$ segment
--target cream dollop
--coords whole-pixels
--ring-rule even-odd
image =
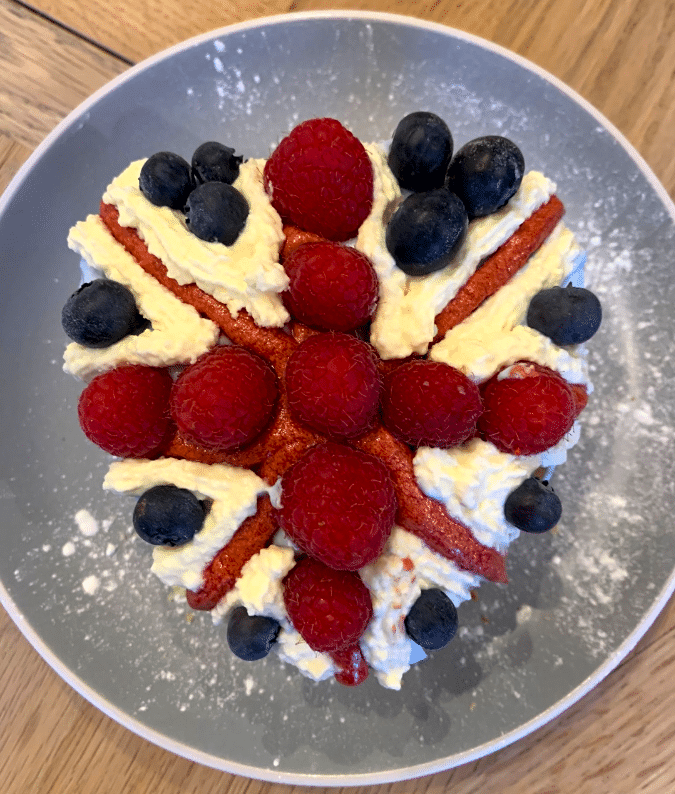
[[[358,572],[371,592],[374,615],[360,642],[364,656],[383,686],[400,690],[402,676],[410,667],[415,646],[405,630],[405,617],[423,589],[438,587],[457,605],[470,598],[471,591],[481,583],[481,577],[461,570],[451,561],[433,551],[418,538],[400,527],[395,527],[380,558]]]
[[[498,249],[531,214],[548,200],[555,190],[555,185],[538,171],[525,174],[519,189],[506,206],[490,216],[472,221],[465,241],[456,257],[454,265],[426,276],[408,276],[397,267],[386,246],[386,225],[389,217],[402,195],[387,164],[385,154],[378,146],[367,147],[374,168],[376,197],[371,214],[359,230],[355,246],[372,260],[380,282],[380,298],[371,327],[371,341],[383,359],[404,358],[414,353],[425,354],[436,333],[435,317],[455,295],[484,259]]]
[[[464,321],[448,331],[442,340],[432,346],[429,355],[430,359],[443,362],[460,370],[476,382],[482,382],[504,367],[521,360],[528,360],[556,370],[570,383],[588,384],[586,349],[582,346],[558,347],[547,337],[524,324],[530,300],[542,289],[560,285],[577,266],[580,249],[569,230],[560,222],[550,236],[521,269],[498,291],[484,302]]]
[[[85,221],[78,222],[69,232],[68,241],[70,248],[78,253],[87,264],[109,278],[126,286],[133,293],[139,313],[151,322],[151,327],[137,335],[129,335],[105,349],[91,349],[74,342],[68,345],[64,353],[64,370],[84,380],[88,380],[100,373],[122,364],[140,364],[157,367],[191,363],[218,341],[219,329],[213,322],[200,316],[194,308],[182,302],[154,278],[146,273],[124,247],[113,238],[99,216],[90,214]]]
[[[263,160],[252,159],[243,164],[234,185],[248,201],[250,209],[244,229],[232,245],[203,241],[190,232],[180,211],[153,205],[142,194],[137,183],[144,160],[134,161],[109,185],[103,197],[104,202],[117,206],[120,225],[135,228],[150,252],[164,263],[170,276],[180,284],[194,283],[227,306],[233,315],[245,308],[260,326],[281,326],[290,318],[279,295],[288,287],[288,278],[279,260],[279,251],[284,239],[281,219],[272,206],[263,186]]]
[[[171,586],[179,585],[191,590],[199,589],[203,583],[203,570],[221,548],[227,544],[243,521],[256,513],[258,496],[267,492],[266,483],[251,471],[222,464],[210,465],[183,460],[165,458],[156,460],[128,459],[112,463],[103,482],[103,489],[138,496],[153,486],[170,484],[190,490],[200,499],[212,500],[202,528],[189,543],[176,547],[154,546],[152,571],[164,583]]]

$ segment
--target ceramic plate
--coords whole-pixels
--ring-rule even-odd
[[[0,500],[0,591],[4,605],[34,646],[67,681],[100,709],[148,740],[199,762],[243,775],[292,783],[339,785],[392,781],[445,769],[501,748],[553,718],[601,680],[633,648],[672,592],[675,549],[673,480],[662,476],[673,459],[675,395],[672,253],[675,242],[675,207],[640,157],[606,120],[560,82],[505,50],[454,30],[401,17],[352,13],[284,16],[231,27],[181,44],[131,69],[75,110],[38,148],[7,191],[0,205],[0,256],[3,275]],[[542,170],[557,183],[569,224],[589,253],[586,278],[605,304],[604,323],[589,347],[594,393],[584,417],[584,435],[554,480],[564,505],[564,522],[557,533],[518,539],[509,555],[509,587],[481,586],[478,599],[460,607],[461,632],[452,644],[408,673],[401,692],[380,689],[373,677],[355,691],[327,682],[316,685],[272,658],[251,665],[234,660],[208,615],[191,616],[149,572],[150,551],[129,533],[132,502],[101,492],[108,459],[85,440],[77,424],[76,405],[81,385],[60,370],[65,338],[60,326],[60,308],[78,283],[78,258],[65,247],[68,227],[96,209],[106,183],[132,160],[166,148],[188,156],[202,140],[221,139],[246,156],[268,156],[271,145],[304,118],[327,115],[341,119],[363,140],[387,140],[402,115],[422,107],[446,118],[458,146],[477,135],[503,134],[519,142],[529,168]]]

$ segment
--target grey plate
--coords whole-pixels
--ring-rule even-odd
[[[672,251],[675,238],[675,207],[639,156],[605,119],[554,78],[494,45],[443,27],[395,16],[351,13],[284,16],[232,27],[189,41],[128,71],[72,113],[34,153],[0,202],[0,256],[3,280],[0,511],[1,520],[0,593],[3,603],[30,641],[70,684],[117,721],[165,748],[220,769],[273,781],[328,785],[386,782],[441,770],[486,754],[522,737],[573,703],[615,667],[649,626],[673,590],[675,561],[672,477],[674,408]],[[506,134],[520,143],[529,166],[553,177],[567,208],[567,221],[589,251],[588,279],[605,304],[605,322],[590,346],[595,393],[585,414],[583,439],[555,480],[566,511],[558,534],[518,539],[509,558],[509,587],[486,586],[459,612],[463,631],[449,647],[407,674],[402,692],[383,691],[372,679],[355,691],[327,682],[315,685],[273,659],[249,665],[232,660],[220,630],[203,614],[188,623],[185,606],[168,601],[166,589],[149,573],[149,551],[129,535],[131,503],[100,491],[108,459],[85,441],[77,425],[76,406],[80,385],[61,371],[60,308],[78,281],[78,262],[64,244],[69,226],[97,208],[103,188],[131,160],[165,148],[187,155],[203,140],[220,138],[248,156],[261,156],[300,119],[328,114],[343,120],[364,140],[388,139],[401,115],[423,107],[447,119],[458,145],[481,134]],[[86,537],[78,528],[74,516],[85,507],[99,523],[99,533]]]

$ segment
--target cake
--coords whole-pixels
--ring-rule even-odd
[[[235,655],[254,662],[272,652],[316,681],[333,676],[344,685],[360,684],[371,670],[383,686],[397,689],[412,662],[450,642],[457,629],[457,608],[483,581],[506,582],[505,553],[520,531],[546,532],[560,520],[561,505],[546,479],[579,438],[578,416],[590,392],[585,344],[601,322],[598,299],[583,287],[584,254],[561,220],[564,211],[551,180],[536,171],[525,172],[521,150],[506,137],[475,138],[455,153],[448,125],[432,112],[417,112],[400,121],[389,146],[362,143],[334,119],[310,119],[292,130],[265,160],[244,160],[223,144],[208,142],[195,151],[191,164],[167,151],[134,162],[106,188],[98,213],[73,226],[67,240],[87,271],[85,282],[64,306],[65,370],[86,383],[77,409],[85,435],[118,459],[111,463],[102,487],[137,498],[132,520],[141,539],[154,545],[152,570],[166,585],[184,590],[189,605],[227,623],[228,642]]]

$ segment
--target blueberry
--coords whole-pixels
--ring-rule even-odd
[[[526,320],[527,325],[548,337],[557,345],[569,345],[582,343],[590,339],[599,328],[603,316],[600,302],[596,295],[587,289],[568,286],[542,290],[533,297],[529,305]]]
[[[220,182],[207,182],[194,189],[188,198],[185,210],[187,223],[191,231],[199,238],[208,242],[219,242],[230,246],[235,242],[245,225],[249,210],[248,202],[238,190],[230,185]]]
[[[139,187],[144,196],[152,203],[158,206],[165,206],[175,209],[182,209],[193,186],[190,166],[182,157],[170,152],[160,152],[152,155],[148,158],[142,167],[139,178]]]
[[[433,588],[424,590],[413,605],[404,621],[406,631],[410,638],[423,648],[429,650],[437,650],[448,644],[455,636],[458,626],[458,617],[456,607],[447,595],[440,589]]]
[[[144,492],[139,499],[134,510],[133,517],[134,529],[143,540],[154,545],[179,546],[189,542],[203,526],[205,515],[205,509],[203,505],[191,491],[168,484],[155,486]]]
[[[529,477],[510,493],[505,502],[504,509],[504,514],[507,521],[518,529],[526,532],[541,533],[548,531],[558,523],[562,514],[562,506],[559,498],[548,483],[540,480],[535,477]]]
[[[273,618],[256,615],[250,616],[245,607],[239,606],[232,611],[227,628],[227,641],[232,652],[238,657],[246,661],[254,661],[263,658],[268,655],[280,629],[280,623]]]
[[[196,184],[214,181],[232,184],[236,179],[239,173],[240,166],[243,161],[243,157],[234,155],[235,150],[215,141],[210,141],[202,144],[196,149],[192,157],[192,175]]]
[[[126,286],[112,280],[97,279],[81,286],[67,301],[62,310],[62,325],[65,332],[72,340],[88,348],[107,348],[129,335],[139,333],[149,326],[148,321],[139,314],[133,294]]]
[[[405,116],[399,123],[394,134],[388,158],[388,164],[402,188],[416,192],[432,190],[443,186],[453,150],[453,140],[446,123],[432,112],[418,111]]]
[[[455,155],[449,166],[447,181],[447,186],[458,195],[464,203],[470,219],[486,216],[494,212],[504,205],[517,191],[521,183],[525,166],[523,155],[518,147],[509,139],[498,136],[485,136],[468,142]]]
[[[424,275],[440,270],[450,264],[466,236],[468,225],[467,213],[460,199],[445,187],[426,192],[410,194],[399,206],[390,220],[386,230],[386,244],[398,267],[408,275],[417,276]]]

